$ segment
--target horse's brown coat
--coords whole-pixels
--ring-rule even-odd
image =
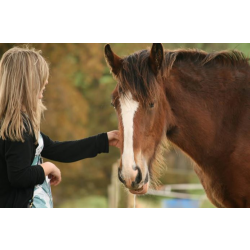
[[[228,51],[209,53],[193,50],[164,51],[162,63],[159,68],[160,45],[153,45],[151,50],[144,50],[119,60],[122,65],[120,69],[112,69],[113,73],[118,72],[115,76],[118,81],[117,86],[113,94],[116,99],[128,90],[132,93],[133,97],[141,103],[141,107],[136,116],[134,122],[137,129],[134,136],[134,140],[138,144],[133,146],[135,150],[142,149],[149,158],[149,166],[153,162],[162,134],[166,134],[168,139],[184,151],[197,163],[194,168],[196,173],[199,177],[208,197],[216,207],[250,207],[250,67],[247,60],[242,53],[235,51]],[[152,102],[156,103],[152,111],[147,105]],[[155,58],[155,64],[151,58]],[[119,107],[117,110],[119,118]]]

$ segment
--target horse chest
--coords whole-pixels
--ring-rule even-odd
[[[228,198],[226,196],[225,189],[221,183],[217,178],[216,182],[212,176],[206,173],[197,165],[194,168],[194,169],[202,184],[208,198],[211,202],[211,203],[217,207],[226,207],[225,201],[226,199],[228,203],[229,202]]]
[[[230,176],[225,178],[219,177],[212,174],[207,173],[200,168],[199,166],[195,166],[194,169],[201,182],[208,197],[212,204],[213,204],[217,207],[231,208],[242,207],[250,207],[250,191],[247,187],[247,183],[242,189],[242,183],[237,182],[235,175]],[[245,181],[241,179],[243,183]]]

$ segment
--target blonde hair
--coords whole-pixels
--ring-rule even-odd
[[[0,63],[0,136],[4,141],[8,138],[13,141],[24,141],[23,132],[25,131],[31,134],[33,129],[37,141],[40,130],[40,123],[42,114],[46,108],[39,98],[39,94],[44,86],[45,82],[48,80],[49,74],[49,68],[47,63],[41,55],[41,51],[37,51],[34,49],[14,47],[3,54]]]

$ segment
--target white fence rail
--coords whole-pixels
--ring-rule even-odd
[[[181,191],[190,190],[203,190],[203,188],[201,184],[173,184],[171,185],[165,185],[162,189],[158,190],[149,189],[148,192],[148,194],[152,195],[168,197],[174,198],[189,199],[201,200],[206,199],[206,195],[204,194],[199,195],[195,194],[184,193],[178,192],[174,192],[177,190],[183,190]]]

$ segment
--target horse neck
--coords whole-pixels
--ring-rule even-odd
[[[239,119],[240,112],[236,112],[239,110],[241,103],[245,101],[249,103],[249,99],[239,101],[239,91],[235,91],[235,86],[244,86],[244,82],[239,82],[235,85],[234,76],[228,77],[233,72],[219,71],[202,69],[196,70],[193,65],[187,64],[180,68],[178,65],[173,68],[169,76],[165,81],[165,89],[166,97],[171,108],[171,111],[174,118],[174,128],[167,133],[168,139],[178,146],[200,165],[206,164],[214,160],[219,155],[223,154],[227,155],[226,150],[231,151],[230,145],[232,145],[233,136],[228,136],[234,129]],[[235,111],[232,118],[232,106]],[[215,82],[215,79],[220,79],[219,82]]]

